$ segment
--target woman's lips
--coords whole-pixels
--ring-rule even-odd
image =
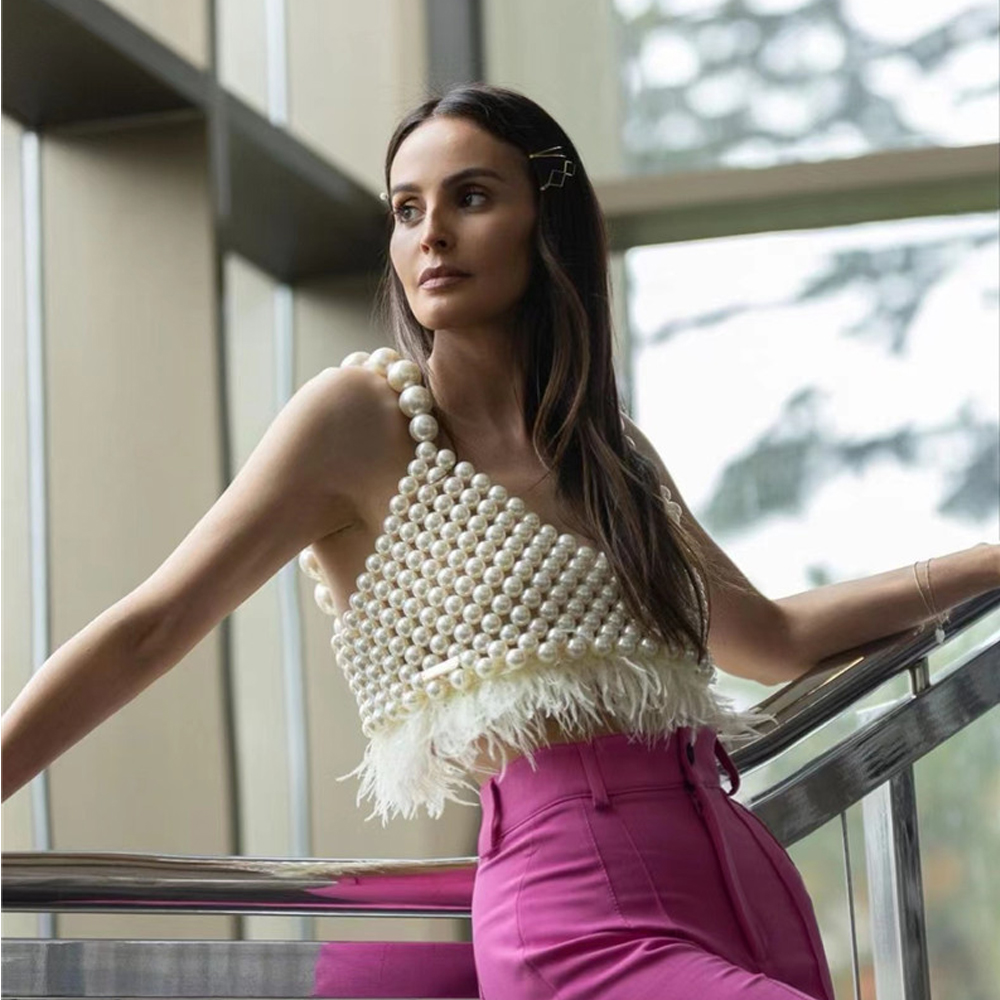
[[[437,277],[431,278],[422,283],[420,287],[426,290],[432,290],[448,288],[466,279],[471,275],[446,275]]]

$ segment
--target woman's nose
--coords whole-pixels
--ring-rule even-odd
[[[446,245],[450,239],[450,234],[445,220],[441,212],[436,210],[426,212],[421,235],[421,243],[428,247]]]

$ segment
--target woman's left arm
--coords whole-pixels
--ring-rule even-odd
[[[628,417],[625,428],[641,453],[651,460],[682,511],[682,517],[700,545],[710,571],[708,587],[711,606],[709,648],[716,663],[723,670],[768,685],[792,682],[829,656],[913,628],[933,618],[932,607],[940,613],[972,597],[1000,587],[1000,544],[982,543],[965,550],[932,558],[929,564],[930,590],[924,565],[920,565],[919,585],[913,564],[856,580],[826,585],[780,599],[770,599],[759,592],[725,554],[692,515],[653,445]]]
[[[1000,544],[980,543],[971,548],[935,557],[924,563],[910,565],[854,580],[825,585],[775,601],[787,621],[790,639],[800,661],[811,666],[831,655],[916,626],[933,618],[931,611],[942,612],[973,597],[1000,587]]]

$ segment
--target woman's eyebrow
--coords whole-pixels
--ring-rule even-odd
[[[468,168],[446,177],[442,183],[444,187],[452,186],[462,181],[475,176],[488,176],[505,183],[505,178],[495,170],[483,167]],[[391,190],[390,197],[402,191],[416,192],[420,190],[419,186],[413,183],[403,183],[394,186]]]

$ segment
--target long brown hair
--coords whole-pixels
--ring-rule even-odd
[[[693,534],[667,517],[656,467],[626,439],[613,363],[613,332],[607,234],[601,207],[575,147],[559,124],[536,103],[516,91],[482,83],[457,86],[420,104],[401,119],[389,142],[384,167],[387,192],[392,162],[403,140],[422,122],[441,115],[463,118],[522,151],[540,186],[550,175],[553,159],[527,159],[527,154],[557,145],[577,166],[561,187],[538,192],[532,275],[518,312],[513,349],[521,376],[525,423],[531,430],[533,448],[544,466],[556,472],[556,492],[605,552],[627,608],[641,625],[679,652],[694,652],[700,661],[706,659],[709,614],[706,567]],[[374,302],[377,326],[391,332],[398,352],[416,361],[427,380],[434,333],[417,322],[400,281],[388,259]],[[392,230],[392,212],[387,215],[388,233]],[[443,414],[438,416],[453,439]]]

